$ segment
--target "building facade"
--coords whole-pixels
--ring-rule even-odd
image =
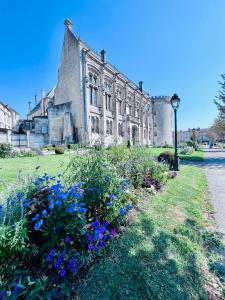
[[[2,102],[0,102],[0,129],[12,130],[16,125],[19,119],[19,114],[14,110],[7,105]]]
[[[152,97],[147,93],[143,91],[143,83],[141,80],[138,86],[130,80],[116,68],[106,60],[106,53],[103,49],[99,55],[73,33],[71,20],[65,20],[65,32],[60,64],[58,75],[58,81],[56,86],[47,97],[44,96],[28,114],[29,119],[40,116],[48,116],[48,138],[49,144],[73,143],[79,143],[83,145],[95,145],[100,144],[104,146],[119,144],[128,144],[128,140],[131,145],[156,145],[172,144],[172,112],[169,97]]]
[[[177,134],[178,142],[179,143],[184,143],[190,141],[194,133],[195,137],[196,136],[198,143],[209,143],[210,141],[210,140],[207,135],[208,128],[190,128],[187,130],[179,130]],[[173,135],[174,137],[174,132]]]

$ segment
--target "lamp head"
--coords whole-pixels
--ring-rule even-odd
[[[180,99],[177,94],[174,94],[171,99],[170,102],[174,110],[179,108],[180,100]]]

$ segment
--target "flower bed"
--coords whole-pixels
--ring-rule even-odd
[[[75,293],[76,282],[98,258],[108,253],[108,245],[120,232],[120,224],[125,225],[128,212],[136,205],[139,200],[133,192],[133,188],[152,187],[159,190],[168,177],[166,166],[160,166],[156,162],[135,158],[131,159],[126,157],[127,163],[125,168],[123,159],[119,158],[115,161],[115,155],[109,156],[102,152],[94,151],[87,157],[80,157],[72,160],[64,177],[60,174],[55,177],[46,175],[37,178],[18,192],[13,192],[7,199],[4,205],[0,206],[0,274],[3,274],[0,283],[0,299],[11,299],[18,297],[47,297],[53,299],[58,297],[65,299]]]

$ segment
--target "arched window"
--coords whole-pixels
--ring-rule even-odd
[[[100,118],[96,117],[96,133],[100,134],[99,133],[100,130],[99,129],[99,119]]]
[[[91,130],[93,134],[95,131],[95,118],[93,115],[91,118]]]
[[[98,87],[97,82],[98,84],[98,78],[96,74],[89,73],[89,90],[90,104],[96,106],[97,106],[98,102],[97,97],[98,99]]]
[[[112,136],[113,132],[113,121],[110,121],[110,133]]]
[[[109,82],[105,82],[105,106],[107,111],[112,111],[112,102],[111,100],[112,96],[111,91],[112,93],[112,86]]]

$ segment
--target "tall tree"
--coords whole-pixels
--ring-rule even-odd
[[[221,89],[218,96],[216,96],[215,103],[216,104],[218,109],[220,113],[219,119],[220,118],[225,119],[225,74],[222,74],[221,76],[222,80],[220,81],[219,82]]]

